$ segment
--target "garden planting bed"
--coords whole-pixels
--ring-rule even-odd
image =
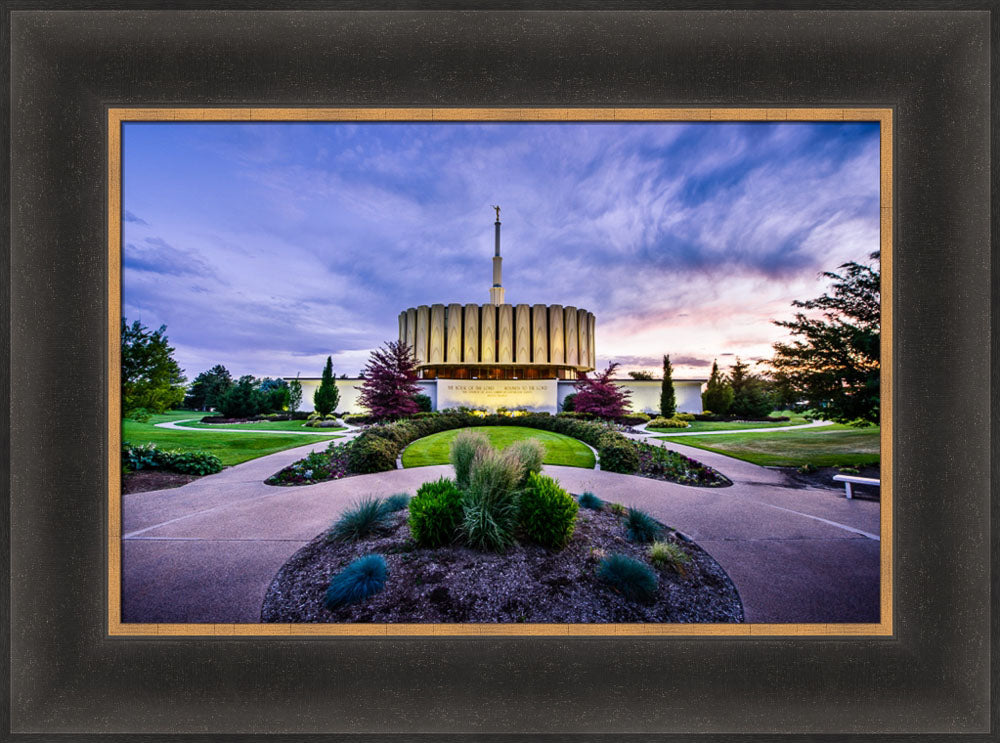
[[[418,547],[411,537],[406,509],[396,513],[381,531],[355,542],[328,542],[324,533],[297,552],[280,570],[267,591],[260,618],[265,622],[298,623],[340,622],[393,623],[730,623],[743,621],[743,610],[737,591],[722,567],[696,544],[664,526],[658,539],[679,546],[690,559],[685,565],[654,568],[658,584],[653,601],[631,600],[597,576],[601,558],[614,554],[624,555],[649,565],[649,545],[629,541],[622,517],[605,507],[600,510],[580,509],[573,535],[562,550],[556,551],[531,543],[518,544],[502,554],[474,550],[457,544],[433,549]],[[361,601],[332,610],[326,608],[324,598],[332,577],[361,556],[377,554],[385,558],[388,575],[383,589]]]

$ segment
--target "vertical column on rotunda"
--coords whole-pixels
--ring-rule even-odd
[[[444,362],[445,342],[445,326],[444,322],[445,312],[444,304],[432,304],[430,310],[430,329],[429,352],[429,363],[434,364],[440,364]]]
[[[480,359],[483,364],[496,363],[496,327],[497,307],[492,304],[486,304],[481,307],[480,313],[481,319]]]
[[[478,363],[479,359],[479,305],[475,304],[465,304],[465,310],[463,352],[462,360],[466,363]]]
[[[498,326],[497,330],[498,336],[498,363],[503,364],[512,364],[514,361],[514,337],[513,306],[509,304],[501,304],[498,308]]]
[[[564,311],[564,324],[566,343],[566,364],[575,367],[580,365],[577,340],[578,334],[577,307],[567,306]]]
[[[549,360],[552,365],[560,365],[565,364],[565,356],[564,317],[563,307],[560,305],[552,305],[548,308],[549,324]]]
[[[588,368],[593,367],[589,356],[590,352],[589,333],[589,322],[587,318],[587,310],[579,309],[577,313],[578,323],[578,337],[579,359],[579,365]]]
[[[545,305],[541,304],[537,304],[532,307],[532,359],[534,364],[548,364],[548,326],[547,309]]]
[[[527,304],[519,304],[515,306],[514,319],[514,329],[515,347],[514,360],[516,364],[531,364],[531,358],[530,308]]]
[[[458,364],[462,362],[462,341],[463,319],[463,310],[462,305],[456,303],[448,304],[446,315],[447,333],[445,357],[447,363],[452,364]]]
[[[428,347],[430,323],[429,320],[429,307],[425,305],[418,306],[416,315],[417,321],[415,340],[414,355],[418,364],[426,363],[428,358]]]

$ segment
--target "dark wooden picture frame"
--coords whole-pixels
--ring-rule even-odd
[[[10,562],[6,735],[71,732],[98,739],[112,733],[237,734],[402,734],[601,734],[836,733],[987,733],[995,710],[990,703],[990,416],[986,413],[990,317],[990,42],[997,10],[925,11],[662,11],[596,12],[569,3],[547,11],[232,11],[91,10],[71,5],[6,6],[10,53],[10,281],[9,348],[10,520],[4,531]],[[111,637],[107,628],[106,471],[107,320],[106,195],[107,109],[114,106],[333,106],[885,107],[893,110],[894,171],[893,310],[894,631],[889,638],[762,638],[393,638]]]

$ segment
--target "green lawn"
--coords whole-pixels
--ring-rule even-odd
[[[340,437],[334,435],[328,436],[304,435],[256,435],[194,429],[186,431],[156,428],[155,423],[199,417],[199,413],[190,411],[169,411],[163,414],[153,415],[146,424],[128,420],[122,421],[122,440],[134,444],[154,443],[159,447],[169,449],[208,451],[218,456],[225,467],[283,450]]]
[[[880,427],[854,428],[843,425],[832,425],[819,428],[769,433],[734,434],[725,436],[685,437],[662,436],[657,438],[674,443],[691,446],[723,454],[764,466],[860,466],[879,463],[880,459]]]
[[[775,413],[775,415],[788,415],[791,420],[779,422],[724,422],[702,421],[691,421],[689,427],[684,429],[664,428],[647,428],[648,431],[670,434],[682,432],[687,433],[693,433],[702,431],[735,430],[803,425],[811,422],[800,415],[786,411]]]
[[[547,464],[562,465],[590,468],[595,467],[595,456],[587,446],[575,439],[556,433],[514,426],[489,426],[445,431],[430,435],[414,442],[405,449],[402,456],[402,463],[406,468],[448,463],[450,444],[462,430],[473,430],[481,432],[488,436],[493,446],[500,450],[516,440],[535,438],[542,442],[546,451],[543,462]]]
[[[202,423],[197,421],[179,424],[186,428],[213,429],[228,428],[246,430],[313,431],[334,432],[346,430],[342,427],[316,428],[303,427],[304,421],[290,421],[261,421],[233,424],[216,424]]]

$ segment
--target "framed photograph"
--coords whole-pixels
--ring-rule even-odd
[[[66,10],[11,11],[11,313],[10,734],[463,734],[980,733],[989,730],[989,418],[983,412],[989,365],[989,12],[874,11],[337,11]]]

